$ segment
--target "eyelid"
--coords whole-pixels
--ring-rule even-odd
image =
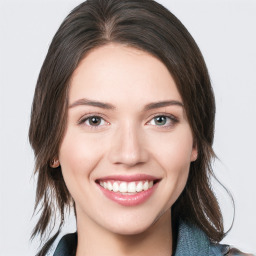
[[[148,124],[156,117],[162,116],[166,117],[170,119],[172,123],[171,125],[164,125],[160,126],[156,125],[151,125],[154,126],[155,126],[159,128],[168,128],[172,127],[177,123],[179,122],[179,118],[172,114],[166,113],[157,113],[150,117],[150,118],[149,122],[148,120],[146,124]]]
[[[93,126],[87,125],[84,123],[91,117],[98,117],[104,120],[107,124],[107,125],[111,124],[107,121],[106,121],[105,117],[102,114],[98,113],[88,113],[90,114],[86,114],[81,117],[77,122],[78,125],[83,125],[83,124],[87,127],[91,128],[92,129],[98,129],[104,125],[97,126]]]
[[[107,125],[110,125],[110,122],[106,121],[106,118],[101,113],[97,113],[93,112],[95,113],[89,113],[82,116],[77,122],[78,125],[84,125],[89,128],[94,129],[100,129],[102,126],[106,126],[105,125],[101,125],[97,126],[86,125],[85,122],[91,117],[98,117],[102,119],[106,122]],[[160,128],[168,128],[172,127],[177,123],[179,122],[179,118],[176,116],[175,115],[164,112],[165,113],[159,113],[155,114],[150,117],[149,121],[146,122],[146,124],[148,124],[156,117],[162,116],[166,117],[170,119],[172,123],[171,125],[161,125],[163,126],[157,125],[151,125]]]

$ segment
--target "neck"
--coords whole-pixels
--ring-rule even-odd
[[[141,233],[132,235],[122,235],[114,233],[100,227],[96,227],[94,223],[82,223],[85,225],[79,225],[79,218],[77,219],[78,243],[76,256],[87,256],[92,255],[96,256],[100,255],[123,256],[145,256],[143,255],[152,256],[170,256],[172,252],[172,236],[171,217],[170,210],[165,213],[153,224],[145,231]]]

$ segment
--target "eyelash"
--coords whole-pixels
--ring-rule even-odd
[[[170,124],[168,125],[152,125],[155,126],[161,129],[169,129],[174,127],[179,121],[179,119],[173,115],[164,113],[159,113],[155,115],[154,115],[147,124],[148,124],[154,120],[155,118],[160,117],[164,117],[168,119],[169,119]]]
[[[91,118],[93,117],[100,118],[102,122],[103,119],[107,124],[110,124],[106,121],[105,121],[104,117],[97,113],[93,114],[84,116],[78,121],[78,125],[82,125],[86,123],[86,121],[87,121]],[[99,129],[99,126],[87,125],[85,126],[87,126],[91,129]]]
[[[173,128],[175,124],[179,122],[179,119],[174,116],[170,114],[162,113],[164,114],[159,113],[155,115],[146,123],[148,124],[156,118],[159,117],[164,117],[170,120],[168,121],[172,123],[169,125],[153,125],[151,126],[155,126],[161,129],[168,129]],[[104,117],[99,114],[95,113],[96,114],[87,115],[83,117],[78,121],[78,125],[82,125],[86,123],[89,119],[93,117],[95,118],[99,118],[108,124],[109,124],[104,118]],[[87,126],[91,129],[98,129],[103,125],[95,125],[97,126],[89,125],[85,125]]]

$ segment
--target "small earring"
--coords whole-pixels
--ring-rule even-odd
[[[58,159],[54,158],[53,158],[50,163],[50,167],[52,168],[56,168],[59,167],[60,164]]]

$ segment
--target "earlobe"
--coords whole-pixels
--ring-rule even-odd
[[[60,166],[59,159],[58,161],[57,157],[54,157],[50,162],[50,167],[52,168],[56,168]]]
[[[198,153],[197,145],[194,141],[192,150],[191,155],[191,162],[193,162],[197,160],[198,154]]]
[[[196,161],[198,156],[197,149],[193,149],[191,156],[191,162],[192,162]]]

